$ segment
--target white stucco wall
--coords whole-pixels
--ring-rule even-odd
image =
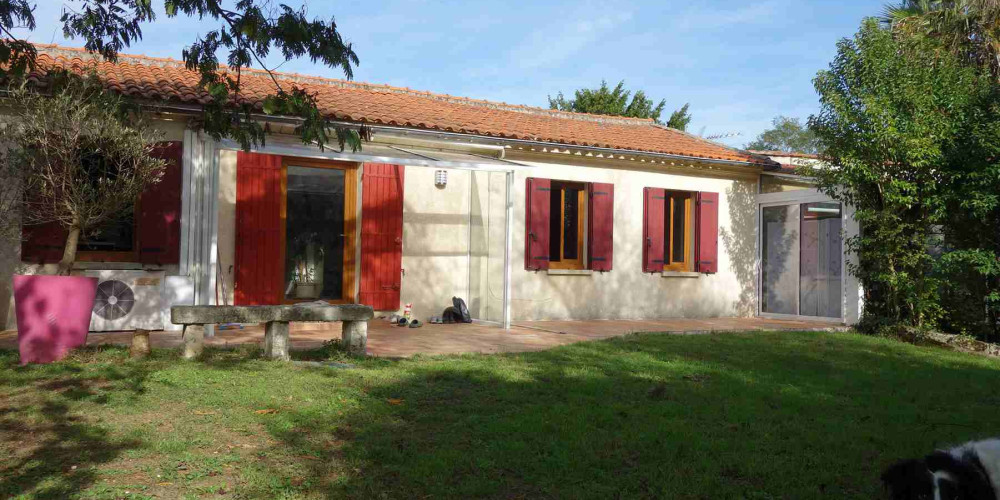
[[[512,251],[512,319],[516,320],[750,316],[756,311],[756,230],[755,179],[752,172],[740,179],[705,175],[694,168],[688,173],[627,170],[604,164],[586,166],[587,159],[574,163],[528,162],[531,168],[517,171],[511,201],[514,207]],[[401,305],[411,302],[415,316],[425,319],[441,313],[454,296],[463,297],[476,318],[502,322],[506,187],[505,174],[449,169],[447,187],[434,186],[435,168],[405,165]],[[524,270],[524,184],[528,176],[566,180],[614,183],[615,189],[614,271],[583,276],[558,276]],[[643,187],[719,192],[720,196],[719,273],[711,275],[666,278],[641,272]],[[232,273],[235,243],[235,151],[220,152],[219,254],[229,297],[232,301]]]
[[[605,166],[588,166],[530,162],[534,169],[517,171],[514,184],[512,316],[514,320],[581,319],[645,319],[677,317],[751,316],[756,310],[756,231],[755,178],[749,175],[743,179],[711,177],[696,169],[689,169],[690,173],[627,170]],[[573,181],[610,183],[615,186],[613,271],[607,273],[567,276],[524,270],[525,180],[528,176]],[[719,215],[719,273],[694,277],[666,277],[642,272],[643,190],[646,186],[678,190],[716,192],[720,194]]]

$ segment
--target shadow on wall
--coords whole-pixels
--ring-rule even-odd
[[[730,221],[729,228],[720,228],[720,238],[729,258],[731,267],[739,284],[739,297],[733,304],[733,309],[736,315],[744,317],[756,315],[756,292],[757,250],[756,245],[757,233],[755,229],[757,223],[756,184],[751,182],[733,182],[726,192]]]

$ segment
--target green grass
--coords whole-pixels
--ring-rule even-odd
[[[0,352],[0,497],[31,498],[579,498],[870,498],[879,496],[878,474],[892,460],[924,454],[935,447],[1000,433],[1000,361],[850,334],[810,333],[755,333],[688,336],[638,335],[526,354],[428,357],[402,361],[363,360],[353,369],[316,368],[261,361],[252,352],[210,351],[203,362],[182,362],[174,352],[156,351],[150,361],[130,362],[124,349],[108,348],[84,351],[62,363],[18,368],[16,353]]]

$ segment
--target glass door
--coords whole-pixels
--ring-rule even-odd
[[[285,266],[284,299],[289,300],[340,300],[344,298],[344,260],[346,239],[345,222],[345,203],[346,171],[341,169],[297,166],[289,164],[287,168],[286,179]]]
[[[814,202],[765,206],[761,208],[761,313],[829,318],[841,318],[843,253],[841,204],[834,202]]]

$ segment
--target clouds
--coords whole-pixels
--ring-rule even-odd
[[[543,67],[562,65],[585,48],[618,31],[626,29],[626,25],[632,20],[632,15],[629,11],[607,15],[598,15],[591,18],[566,21],[561,19],[546,21],[534,30],[508,53],[509,62],[521,70],[531,70]]]

